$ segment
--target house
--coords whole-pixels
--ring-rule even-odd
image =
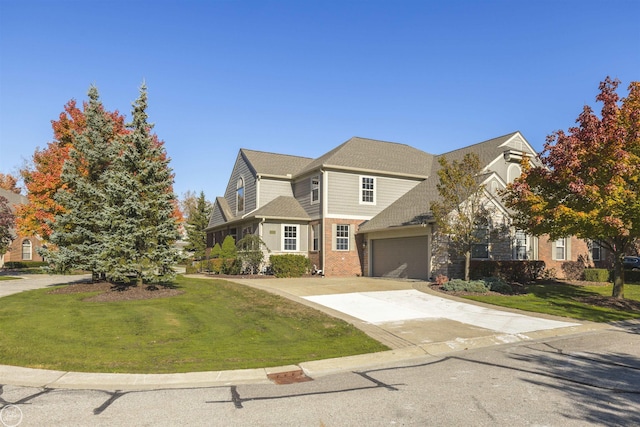
[[[487,240],[473,252],[476,259],[540,259],[559,272],[562,262],[588,254],[587,244],[571,237],[552,242],[527,235],[509,226],[509,213],[500,202],[498,191],[521,174],[520,161],[524,155],[535,158],[536,152],[519,132],[506,135],[443,154],[433,155],[404,144],[354,137],[316,159],[240,149],[224,195],[216,199],[207,231],[207,246],[211,247],[229,235],[238,240],[249,233],[259,235],[273,254],[289,253],[305,255],[328,276],[350,276],[399,277],[427,279],[441,273],[453,278],[461,272],[461,261],[434,246],[435,222],[430,213],[430,203],[439,197],[437,190],[439,157],[446,156],[448,160],[460,160],[468,152],[476,153],[484,166],[482,178],[489,202],[495,208],[492,229],[505,230],[501,235],[487,232]]]
[[[0,268],[4,266],[7,262],[16,261],[42,261],[42,257],[38,254],[37,249],[42,246],[43,242],[38,236],[25,236],[18,234],[16,230],[13,230],[13,233],[16,237],[11,244],[8,251],[4,254],[0,254]],[[29,201],[25,196],[0,188],[0,195],[7,199],[12,210],[15,212],[15,206],[21,204],[25,204]]]

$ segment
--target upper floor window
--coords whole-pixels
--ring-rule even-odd
[[[22,242],[22,260],[32,260],[32,244],[30,240],[26,239]]]
[[[350,229],[350,224],[337,224],[336,227],[335,242],[335,246],[336,250],[343,251],[349,251]]]
[[[297,251],[298,249],[299,229],[299,225],[283,225],[283,251]]]
[[[555,241],[555,259],[558,260],[566,260],[567,258],[566,247],[567,249],[566,238],[562,238]]]
[[[237,182],[236,199],[236,212],[239,213],[244,211],[245,207],[245,198],[244,185],[244,181],[242,177],[240,177]]]
[[[310,200],[311,204],[315,204],[319,202],[320,190],[320,180],[318,175],[311,177],[311,181],[310,185],[311,189]]]
[[[375,204],[375,186],[376,182],[374,177],[370,177],[362,176],[360,184],[360,203],[365,204]]]

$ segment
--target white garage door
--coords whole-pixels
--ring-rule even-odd
[[[371,241],[372,256],[371,256],[373,276],[378,277],[411,278],[414,279],[429,279],[428,262],[428,239],[426,235],[420,237],[385,239],[377,239]]]

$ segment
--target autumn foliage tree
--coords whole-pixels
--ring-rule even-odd
[[[10,174],[6,174],[0,173],[0,188],[10,191],[17,194],[21,194],[21,189],[18,185],[18,179]]]
[[[467,153],[462,160],[449,162],[447,158],[443,156],[438,159],[440,167],[438,171],[439,180],[437,187],[440,199],[430,205],[440,235],[447,237],[449,246],[456,253],[465,257],[464,279],[469,281],[470,273],[470,262],[474,246],[487,240],[491,221],[491,210],[488,206],[483,183],[479,179],[482,168],[478,156],[474,153]]]
[[[52,231],[51,224],[55,221],[55,216],[63,213],[64,209],[55,199],[55,194],[64,187],[61,179],[63,163],[69,158],[69,151],[73,146],[75,136],[83,133],[86,128],[86,119],[85,115],[87,104],[85,103],[82,110],[77,106],[76,100],[71,100],[64,106],[64,110],[60,115],[58,120],[52,121],[54,140],[48,144],[46,148],[36,150],[33,156],[31,164],[20,171],[27,191],[28,204],[17,206],[17,226],[20,233],[24,235],[37,235],[47,242]],[[101,113],[112,121],[117,133],[123,134],[127,132],[124,125],[124,117],[117,112],[107,112],[102,108]]]
[[[580,238],[596,241],[614,256],[614,276],[613,297],[624,298],[624,273],[622,262],[624,256],[640,236],[640,82],[633,82],[628,86],[629,94],[621,100],[616,91],[620,82],[607,77],[600,85],[596,101],[603,103],[600,116],[596,115],[589,106],[585,106],[576,121],[577,125],[569,128],[567,132],[560,130],[549,135],[540,158],[543,166],[533,167],[526,160],[522,162],[523,174],[508,187],[505,196],[505,204],[515,211],[514,220],[515,225],[536,235],[548,234],[553,239],[574,235]]]

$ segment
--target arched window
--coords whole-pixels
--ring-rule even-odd
[[[507,177],[508,183],[512,183],[515,179],[521,175],[521,168],[519,164],[510,164],[508,168]]]
[[[26,261],[32,260],[32,244],[30,240],[26,239],[22,242],[22,260],[28,260]]]
[[[244,211],[245,207],[244,185],[244,181],[242,177],[240,177],[237,182],[236,199],[236,212],[239,213]]]

